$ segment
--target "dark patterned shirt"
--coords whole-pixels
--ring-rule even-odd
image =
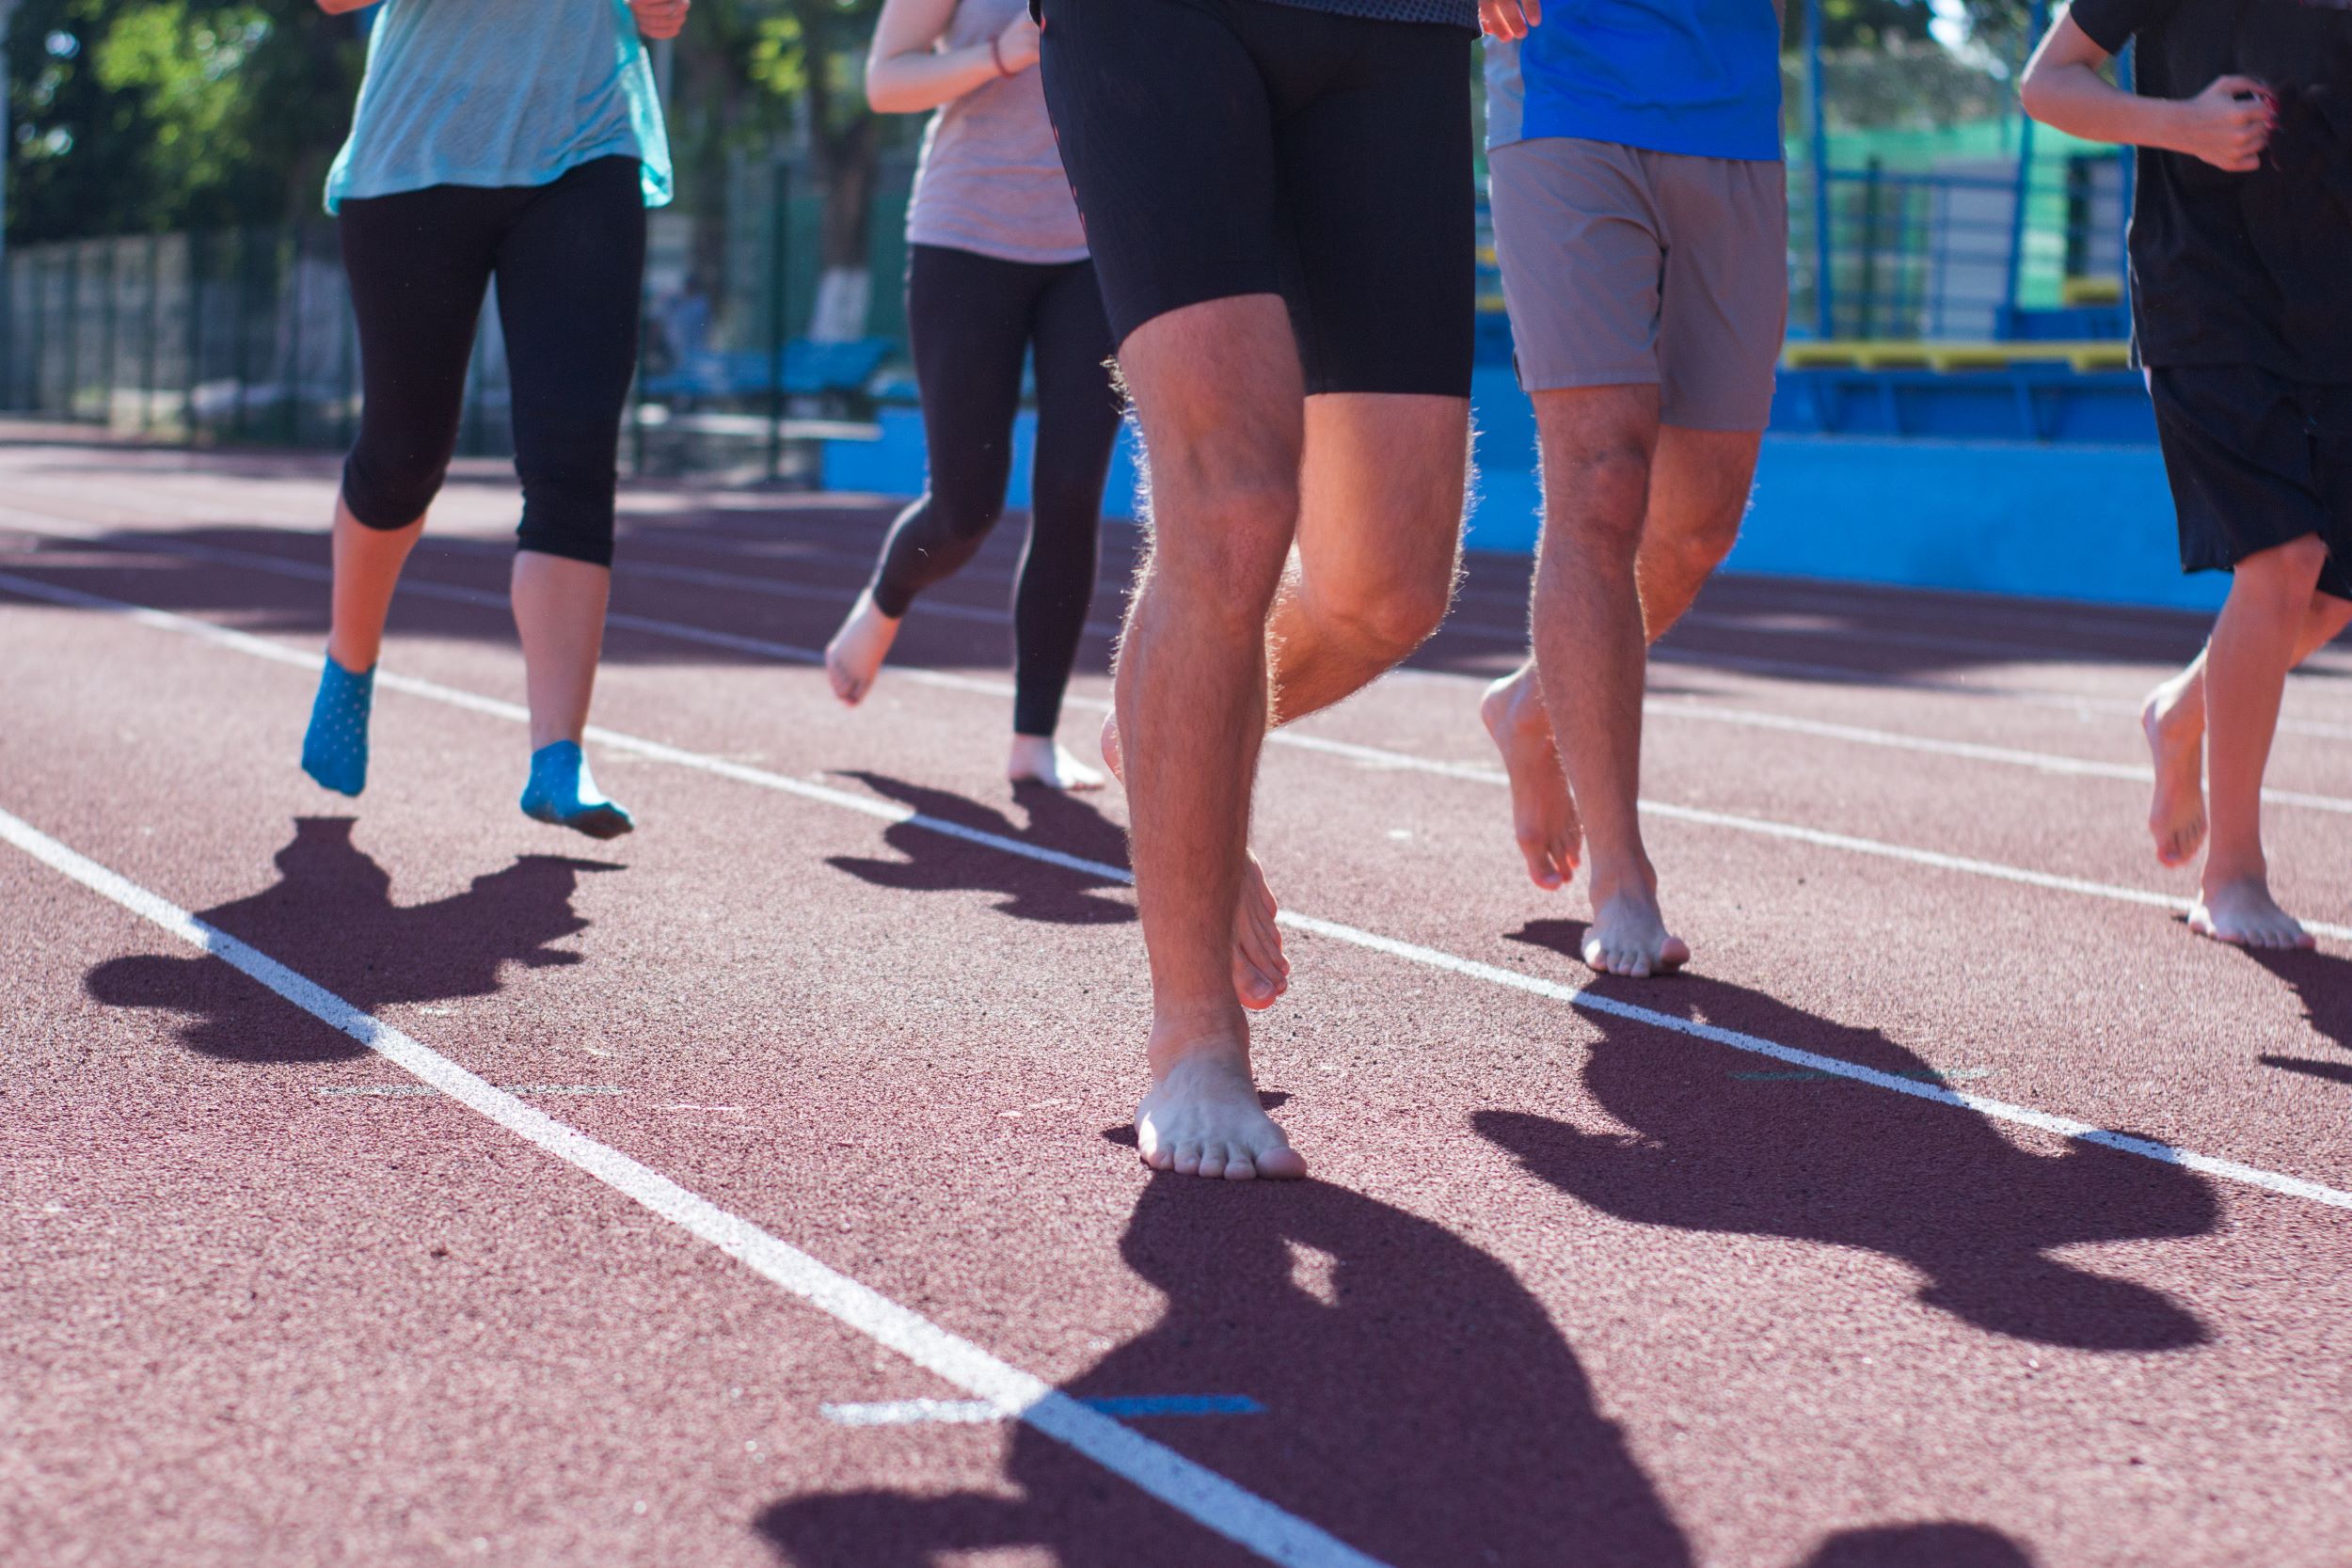
[[[1326,12],[1377,21],[1451,25],[1476,31],[1479,26],[1477,0],[1267,0],[1267,3],[1290,5]]]

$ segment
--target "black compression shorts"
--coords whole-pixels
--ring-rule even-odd
[[[1310,391],[1469,395],[1474,335],[1474,194],[1470,79],[1472,32],[1447,25],[1371,20],[1261,0],[1043,0],[1042,84],[1118,342],[1152,318],[1189,305],[1249,294],[1280,293],[1289,309]]]

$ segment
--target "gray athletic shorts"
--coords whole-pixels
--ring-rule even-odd
[[[1755,431],[1767,426],[1787,320],[1788,203],[1783,164],[1670,154],[1589,140],[1546,137],[1504,145],[1490,153],[1492,222],[1521,384],[1528,391],[1632,384],[1659,384],[1664,423],[1699,430]]]

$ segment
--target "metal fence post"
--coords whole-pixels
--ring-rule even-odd
[[[2007,312],[2018,309],[2029,217],[2031,178],[2036,121],[2020,108],[2019,148],[2011,228],[2006,267],[2003,307]],[[2031,0],[2026,45],[2029,55],[2048,25],[2048,0]]]
[[[199,392],[201,377],[204,261],[207,248],[205,235],[192,230],[188,236],[187,263],[188,310],[185,336],[186,359],[184,379],[183,419],[188,445],[198,444],[199,434]]]
[[[273,247],[273,256],[282,256],[291,270],[291,285],[281,292],[287,302],[288,315],[284,349],[285,374],[283,395],[285,438],[289,445],[300,445],[302,407],[302,367],[304,277],[301,231],[298,225],[289,225],[282,244]],[[273,325],[278,316],[273,312]]]
[[[101,394],[103,422],[111,429],[113,422],[116,380],[118,376],[118,311],[119,308],[120,245],[117,239],[110,238],[103,241],[105,262],[104,302],[102,314]]]
[[[1877,262],[1880,241],[1879,226],[1883,160],[1875,153],[1868,158],[1863,188],[1860,243],[1860,313],[1857,336],[1865,340],[1872,338],[1876,322]]]
[[[231,440],[240,440],[245,436],[247,396],[250,275],[253,247],[249,229],[232,230],[236,243],[236,261],[230,272],[232,338],[230,370],[234,397],[230,432]]]
[[[141,381],[140,426],[142,436],[151,435],[154,425],[158,349],[161,326],[161,263],[162,235],[151,234],[148,246],[148,306]]]
[[[1828,162],[1822,53],[1822,0],[1805,0],[1804,27],[1807,71],[1816,290],[1816,334],[1824,341],[1836,337]]]
[[[788,253],[788,215],[793,165],[787,156],[775,158],[772,189],[770,255],[770,365],[769,436],[766,476],[772,482],[781,475],[785,408],[785,376],[789,341],[787,328]]]
[[[65,333],[64,417],[70,420],[73,419],[78,399],[80,367],[78,360],[79,338],[81,244],[73,241],[65,247],[68,265],[66,277]]]

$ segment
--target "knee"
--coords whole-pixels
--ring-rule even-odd
[[[1718,568],[1736,546],[1746,510],[1745,498],[1718,507],[1697,519],[1680,538],[1676,546],[1680,564],[1702,578]]]
[[[368,529],[389,531],[408,527],[425,515],[445,483],[449,458],[446,453],[389,454],[363,439],[345,460],[342,487],[342,503],[353,518]]]
[[[1645,444],[1629,437],[1546,454],[1543,475],[1547,531],[1586,551],[1622,557],[1629,565],[1642,540],[1649,494],[1650,454]]]
[[[2316,535],[2309,535],[2252,554],[2236,563],[2231,597],[2250,599],[2283,614],[2303,612],[2316,588],[2318,579],[2329,558],[2328,547]]]
[[[1168,590],[1182,594],[1203,613],[1262,623],[1279,582],[1296,526],[1298,493],[1295,479],[1278,476],[1256,483],[1234,476],[1190,489],[1180,500],[1155,487],[1150,510],[1152,576]]]
[[[1102,515],[1103,481],[1100,475],[1064,473],[1041,467],[1033,476],[1031,491],[1031,515],[1039,526],[1090,533]]]
[[[614,552],[617,474],[612,465],[592,462],[574,465],[517,465],[525,500],[517,536],[522,549],[610,567]]]
[[[1325,624],[1365,654],[1391,664],[1410,655],[1437,630],[1450,610],[1454,576],[1453,560],[1424,569],[1382,571],[1375,576],[1353,579],[1334,589],[1305,582],[1304,597]]]

